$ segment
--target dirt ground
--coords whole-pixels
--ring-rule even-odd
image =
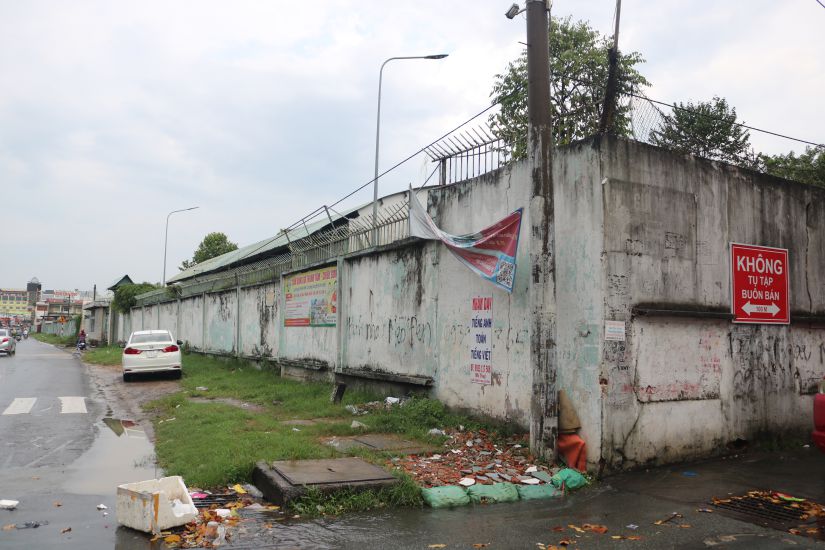
[[[107,417],[132,420],[140,424],[150,441],[154,443],[155,437],[149,414],[142,409],[143,405],[151,401],[176,392],[180,390],[180,380],[172,379],[167,375],[145,375],[128,383],[123,382],[121,367],[97,365],[84,363],[89,379],[98,397],[107,404]]]

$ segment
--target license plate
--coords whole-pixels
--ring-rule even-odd
[[[157,355],[157,351],[148,351],[146,355],[148,359],[149,358],[155,358]]]

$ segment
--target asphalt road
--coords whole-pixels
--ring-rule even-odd
[[[70,353],[30,339],[19,342],[15,357],[0,355],[0,499],[19,500],[16,510],[0,510],[0,549],[82,548],[87,549],[141,549],[150,547],[147,538],[136,532],[118,527],[115,517],[115,493],[117,484],[155,477],[152,447],[140,430],[114,430],[121,425],[118,419],[111,419],[111,411],[102,392],[89,377],[82,362]],[[102,503],[109,508],[103,512],[96,508]]]

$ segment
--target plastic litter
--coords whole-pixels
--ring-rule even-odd
[[[222,518],[226,518],[230,516],[231,514],[231,510],[227,509],[215,509],[214,511],[217,516]]]
[[[208,387],[202,386],[198,386],[194,389],[197,391],[208,391]]]
[[[444,436],[447,434],[444,430],[436,428],[435,428],[428,430],[428,435],[433,436]]]
[[[532,500],[562,497],[562,492],[551,485],[520,485],[516,487],[520,499],[525,500]]]
[[[538,479],[533,477],[528,477],[530,478],[523,478],[519,479],[520,483],[527,485],[538,485],[542,482]]]
[[[3,499],[5,500],[0,500],[0,509],[4,509],[11,510],[15,509],[19,503],[19,501],[15,500],[7,500]]]
[[[396,397],[388,397],[390,396],[386,397],[385,402],[388,405],[392,405],[400,403],[401,399]]]
[[[425,503],[433,508],[446,508],[466,505],[470,503],[470,498],[463,488],[455,486],[442,486],[422,489],[422,497]]]
[[[587,485],[587,479],[577,471],[569,468],[567,468],[560,471],[552,477],[552,483],[556,488],[561,488],[563,484],[565,488],[569,490],[575,490]]]
[[[511,483],[504,482],[502,483],[496,483],[492,485],[475,485],[468,488],[467,493],[473,503],[490,503],[513,502],[519,500],[519,493],[515,485]]]
[[[353,420],[350,426],[353,429],[366,429],[367,425],[361,422],[354,420]]]
[[[96,506],[97,510],[105,510],[109,508],[104,504],[100,504]]]
[[[466,477],[461,479],[460,479],[458,483],[463,486],[468,487],[473,485],[476,483],[475,479]]]

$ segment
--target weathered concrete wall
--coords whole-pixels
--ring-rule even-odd
[[[233,289],[227,291],[206,295],[206,302],[204,336],[205,340],[202,345],[202,350],[214,353],[235,354],[236,325],[237,321],[237,291]]]
[[[281,329],[278,322],[280,310],[280,285],[270,284],[241,288],[240,334],[241,344],[240,349],[242,355],[268,358],[277,357],[279,349],[278,333]]]
[[[599,177],[599,153],[588,142],[568,147],[554,161],[554,182],[556,270],[556,334],[557,390],[564,390],[575,406],[582,423],[581,436],[587,442],[588,460],[592,465],[599,461],[602,423],[600,372],[602,357],[615,352],[610,342],[604,342],[603,268],[601,262],[603,239],[602,183]]]
[[[714,453],[733,439],[805,431],[810,425],[811,393],[825,368],[825,191],[621,140],[599,138],[565,147],[555,154],[553,209],[555,243],[553,304],[536,305],[528,300],[536,272],[529,247],[531,180],[526,162],[469,182],[429,190],[428,209],[442,229],[457,234],[475,231],[524,206],[515,289],[510,295],[471,273],[440,243],[411,241],[327,262],[337,263],[338,319],[336,327],[284,327],[284,280],[188,298],[167,304],[136,309],[119,324],[122,333],[155,323],[177,324],[180,338],[199,351],[271,358],[288,374],[313,372],[330,381],[335,373],[417,384],[447,404],[527,426],[535,413],[533,391],[547,381],[533,379],[535,355],[532,339],[536,316],[555,325],[555,339],[538,343],[554,359],[557,388],[568,393],[580,416],[591,468],[603,460],[611,469],[682,460]],[[789,248],[792,325],[788,326],[735,325],[725,315],[730,309],[729,242]],[[492,385],[472,384],[469,369],[471,306],[474,297],[493,297]],[[624,340],[607,340],[606,320],[625,328]]]
[[[781,180],[631,142],[612,140],[592,145],[599,150],[600,178],[603,182],[604,236],[603,282],[605,318],[627,323],[627,342],[605,342],[601,378],[605,389],[602,456],[614,467],[680,460],[712,453],[735,438],[751,439],[765,432],[776,434],[802,433],[810,427],[813,382],[825,376],[825,330],[792,319],[825,313],[825,190]],[[714,317],[715,312],[731,311],[729,242],[788,248],[792,324],[788,326],[739,325]],[[674,315],[638,317],[645,309],[698,311],[692,319]]]
[[[199,295],[186,298],[181,300],[180,317],[178,322],[179,328],[179,333],[178,338],[188,343],[192,349],[203,350],[203,308],[204,300],[203,296]]]

